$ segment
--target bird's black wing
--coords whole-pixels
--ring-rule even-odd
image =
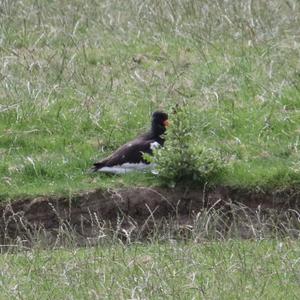
[[[125,163],[138,163],[142,162],[146,163],[143,157],[143,153],[147,153],[152,154],[151,144],[155,142],[155,140],[145,140],[137,139],[127,143],[119,148],[112,154],[108,157],[99,162],[94,163],[94,167],[93,170],[96,171],[104,167],[110,167],[118,165],[121,165]]]

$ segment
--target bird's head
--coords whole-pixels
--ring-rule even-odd
[[[169,123],[168,118],[168,114],[164,112],[160,111],[155,111],[152,115],[152,131],[157,135],[161,135],[166,131],[166,127],[168,127]]]

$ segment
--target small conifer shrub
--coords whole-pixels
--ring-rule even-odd
[[[153,156],[146,155],[146,159],[156,164],[156,170],[157,174],[162,181],[168,185],[173,186],[181,182],[200,183],[198,184],[212,183],[217,176],[219,175],[223,168],[223,163],[221,157],[220,152],[205,145],[200,139],[191,117],[192,113],[187,107],[177,108],[177,109],[170,119],[171,119],[171,123],[165,135],[166,142],[163,148],[155,149]]]

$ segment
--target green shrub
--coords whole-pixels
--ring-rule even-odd
[[[180,182],[201,183],[199,184],[213,183],[224,167],[221,157],[220,152],[205,145],[201,144],[199,136],[193,125],[193,121],[192,112],[185,107],[176,110],[177,111],[171,118],[171,123],[165,135],[166,141],[163,148],[155,149],[153,157],[147,155],[147,159],[156,164],[156,170],[159,177],[164,183],[173,186]]]

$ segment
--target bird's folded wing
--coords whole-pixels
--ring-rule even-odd
[[[151,154],[152,152],[153,147],[151,147],[151,144],[156,143],[154,140],[135,140],[133,141],[128,143],[124,145],[119,148],[111,155],[105,159],[101,161],[94,164],[95,168],[99,169],[103,167],[108,167],[112,166],[121,165],[125,163],[134,163],[145,162],[143,158],[143,153],[147,153]]]

